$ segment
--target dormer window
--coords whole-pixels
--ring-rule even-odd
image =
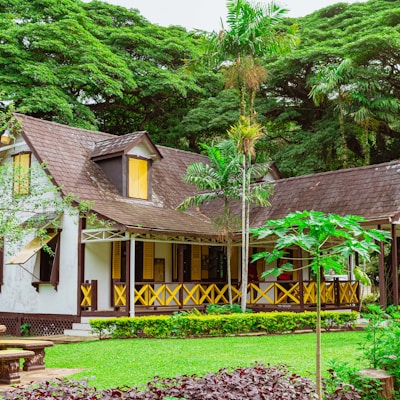
[[[144,159],[140,159],[132,157],[128,157],[128,197],[148,200],[149,196],[149,172],[148,174],[149,169],[148,165],[149,161]]]
[[[121,195],[134,199],[147,200],[151,200],[151,179],[152,163],[163,158],[156,147],[151,141],[147,132],[138,132],[119,136],[96,143],[95,147],[90,158],[97,163]]]

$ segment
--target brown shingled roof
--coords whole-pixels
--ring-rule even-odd
[[[359,215],[370,221],[377,220],[382,220],[395,217],[400,210],[400,160],[388,163],[328,172],[279,180],[274,183],[274,193],[271,199],[272,206],[265,209],[258,208],[253,210],[252,225],[259,226],[265,223],[267,219],[277,219],[285,217],[290,211],[314,210],[329,213],[335,213],[341,215]]]
[[[161,153],[165,158],[153,164],[153,202],[125,198],[120,195],[97,164],[90,159],[97,142],[117,138],[113,135],[80,129],[17,114],[16,118],[22,122],[23,135],[38,160],[46,164],[49,172],[57,186],[61,187],[64,194],[74,194],[81,200],[94,200],[93,212],[94,211],[128,229],[153,230],[158,232],[187,234],[196,233],[207,236],[216,236],[214,226],[207,217],[198,212],[193,211],[185,213],[180,211],[176,211],[175,207],[188,195],[194,194],[194,188],[182,181],[182,177],[190,163],[205,157],[191,153],[160,147]]]
[[[75,128],[17,114],[17,118],[22,122],[23,134],[38,160],[46,163],[56,185],[62,187],[64,194],[72,193],[82,200],[95,200],[93,210],[127,229],[209,236],[215,236],[216,232],[211,220],[205,215],[195,210],[184,212],[174,210],[185,198],[195,193],[195,188],[183,182],[182,177],[191,163],[199,161],[206,162],[207,158],[197,154],[161,146],[155,146],[162,157],[160,161],[154,163],[152,169],[152,202],[121,197],[101,169],[91,158],[93,154],[104,155],[106,150],[122,149],[133,140],[139,139],[143,132],[132,133],[130,138],[118,139],[114,135]],[[274,191],[270,207],[253,207],[251,214],[251,226],[260,226],[270,219],[282,218],[291,211],[315,210],[343,215],[348,214],[360,215],[369,220],[375,220],[392,218],[400,212],[400,160],[395,162],[278,180],[274,182]],[[211,215],[216,213],[219,203],[215,202],[202,208],[203,212]],[[233,205],[236,213],[240,214],[240,205]]]

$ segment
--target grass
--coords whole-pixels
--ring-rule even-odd
[[[304,376],[310,376],[315,369],[315,333],[285,335],[210,338],[192,339],[135,339],[94,341],[60,345],[46,349],[46,367],[51,368],[84,368],[84,372],[71,376],[76,379],[89,378],[89,383],[99,388],[109,388],[127,385],[131,387],[145,383],[156,375],[163,377],[172,377],[185,374],[189,375],[193,374],[202,375],[225,367],[248,366],[257,361],[266,364],[287,364],[292,371]],[[329,359],[349,362],[353,365],[360,364],[360,369],[367,367],[366,363],[362,364],[358,359],[361,354],[359,347],[364,341],[365,333],[359,331],[331,332],[322,334],[323,371],[329,369]]]

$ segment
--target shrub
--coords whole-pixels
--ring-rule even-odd
[[[238,304],[234,304],[230,305],[230,304],[221,305],[215,304],[208,304],[206,308],[205,313],[210,315],[231,314],[237,313],[238,314],[242,313],[242,310],[240,305]],[[253,310],[247,309],[246,308],[246,313],[251,313],[252,311]]]
[[[227,314],[223,313],[206,315],[195,313],[176,313],[171,316],[151,316],[130,318],[126,317],[95,320],[90,320],[92,331],[98,333],[100,338],[107,336],[115,338],[133,338],[139,336],[152,338],[206,336],[216,336],[233,335],[251,332],[264,332],[268,334],[274,334],[306,329],[315,329],[316,321],[316,312],[299,313],[289,312],[266,312],[262,313]],[[353,327],[358,316],[355,312],[346,313],[324,312],[321,315],[323,329],[328,330],[334,328],[349,328]]]
[[[364,315],[369,321],[368,325],[366,329],[367,333],[365,342],[362,346],[363,350],[363,357],[368,360],[373,368],[380,368],[385,370],[395,378],[395,389],[400,390],[400,329],[399,312],[397,307],[392,306],[385,310],[380,309],[378,305],[368,305],[369,314]]]

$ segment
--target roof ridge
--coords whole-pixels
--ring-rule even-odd
[[[61,127],[64,129],[77,130],[87,132],[93,134],[112,136],[116,136],[113,134],[101,131],[96,131],[92,129],[81,128],[68,125],[53,121],[46,120],[31,116],[19,113],[13,113],[14,116],[20,119],[26,119],[35,121],[39,121],[40,123],[49,124]],[[108,139],[103,139],[106,140]]]
[[[365,166],[355,167],[330,171],[326,171],[317,173],[312,173],[304,175],[296,176],[285,178],[278,180],[281,182],[293,180],[307,179],[311,177],[315,177],[316,178],[320,176],[335,175],[344,174],[349,173],[355,170],[358,171],[362,170],[371,169],[383,168],[392,165],[400,164],[400,160],[394,160],[396,161],[391,161],[383,163],[377,164],[373,164]]]

